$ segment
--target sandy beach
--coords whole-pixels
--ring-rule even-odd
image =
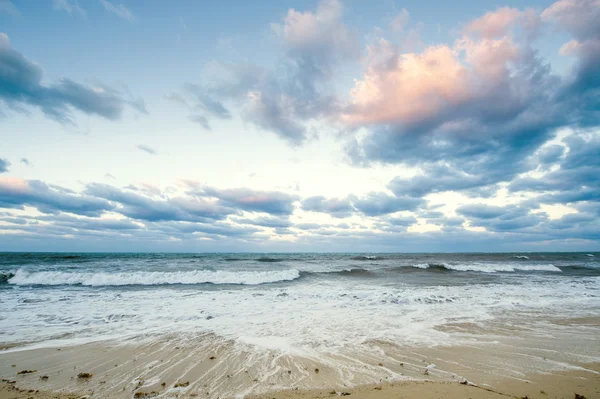
[[[458,382],[410,381],[363,386],[341,390],[302,390],[292,389],[275,391],[252,397],[258,399],[317,399],[334,398],[338,396],[351,396],[358,399],[417,398],[433,399],[438,398],[452,399],[467,398],[480,398],[484,399],[507,398],[595,398],[600,397],[600,379],[597,373],[583,371],[579,372],[559,373],[533,376],[527,381],[503,381],[497,389],[469,385]],[[86,389],[83,385],[78,393],[64,393],[24,388],[19,388],[19,382],[4,379],[0,385],[0,399],[23,399],[27,398],[40,399],[71,399],[85,397],[106,398],[117,397],[108,392],[97,393]],[[135,392],[129,392],[127,396],[136,398],[153,397],[208,397],[207,393],[200,390],[193,392],[167,392],[166,388],[161,391],[148,391],[141,389]],[[600,364],[588,365],[591,370],[600,371]]]
[[[551,398],[600,397],[600,363],[562,363],[560,354],[530,362],[526,350],[520,353],[508,352],[503,346],[484,348],[454,347],[421,349],[381,347],[383,352],[379,363],[376,358],[363,358],[365,374],[380,373],[380,383],[361,383],[365,377],[357,374],[351,377],[356,383],[341,382],[340,376],[350,371],[314,362],[310,359],[268,351],[259,359],[257,353],[235,351],[233,344],[223,341],[217,346],[213,346],[179,347],[174,342],[152,343],[145,345],[120,345],[100,343],[63,348],[22,350],[0,354],[0,373],[2,377],[0,399],[41,398],[142,398],[146,397],[185,398],[199,397],[212,398],[255,397],[261,399],[301,399],[346,396],[368,399],[399,398]],[[540,362],[547,362],[544,370]]]

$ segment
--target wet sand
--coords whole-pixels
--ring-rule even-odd
[[[488,346],[420,348],[396,347],[388,343],[373,343],[379,350],[378,355],[356,355],[349,361],[343,351],[333,354],[331,362],[275,351],[247,351],[224,339],[218,340],[211,336],[199,341],[197,346],[188,347],[176,340],[158,342],[118,344],[112,343],[96,343],[71,347],[35,349],[0,353],[0,399],[17,398],[134,398],[153,397],[176,398],[213,398],[254,397],[258,399],[288,399],[333,398],[340,396],[367,399],[402,398],[442,398],[447,399],[470,398],[575,398],[575,394],[590,398],[600,398],[600,363],[569,360],[569,353],[538,347],[531,350],[522,341],[517,348],[507,342]],[[91,378],[78,378],[79,373],[91,373]],[[18,374],[25,370],[36,370],[30,373]]]
[[[470,385],[458,382],[410,381],[369,385],[339,390],[332,389],[320,390],[298,390],[294,389],[273,391],[257,396],[248,396],[253,399],[332,399],[341,396],[350,396],[356,399],[420,398],[427,399],[456,399],[471,398],[494,399],[517,398],[581,398],[600,398],[600,379],[597,374],[584,371],[533,376],[529,381],[505,381],[495,389]],[[81,391],[77,394],[71,394],[39,390],[19,389],[15,383],[3,381],[0,385],[0,399],[44,399],[107,398],[117,397],[108,392]],[[127,393],[127,397],[141,398],[152,397],[184,398],[207,397],[207,393],[200,390],[187,391],[183,390],[176,392],[166,389],[154,391],[140,389]],[[588,365],[598,370],[600,365]]]

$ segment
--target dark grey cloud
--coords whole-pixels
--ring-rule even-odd
[[[0,173],[3,173],[8,172],[10,164],[7,159],[0,158]]]
[[[137,146],[138,149],[151,155],[157,155],[158,153],[155,149],[151,147],[144,144],[141,144]]]
[[[113,209],[114,207],[111,203],[103,199],[88,195],[76,194],[55,186],[50,186],[41,181],[33,180],[26,181],[18,179],[12,180],[0,180],[0,207],[23,209],[24,206],[29,206],[37,208],[41,213],[50,213],[67,212],[81,215],[92,216],[98,216],[105,212]]]
[[[532,213],[530,208],[515,205],[511,205],[503,207],[480,204],[475,204],[471,205],[464,205],[457,208],[456,213],[466,217],[472,226],[483,227],[488,231],[494,232],[515,231],[523,231],[524,229],[539,225],[548,220],[547,215],[542,212]]]
[[[30,61],[12,47],[6,34],[0,32],[0,101],[4,102],[9,108],[21,112],[27,112],[25,106],[38,107],[46,116],[61,123],[73,123],[72,111],[76,110],[86,114],[99,116],[111,120],[116,120],[120,118],[126,106],[130,106],[141,112],[145,112],[144,100],[127,99],[119,92],[107,86],[101,86],[97,88],[90,88],[66,78],[49,85],[42,84],[43,76],[42,68]]]

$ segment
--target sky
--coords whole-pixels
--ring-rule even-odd
[[[451,2],[383,0],[258,1],[226,0],[220,2],[104,0],[0,0],[0,251],[321,252],[442,252],[599,251],[600,243],[600,0],[458,1]]]

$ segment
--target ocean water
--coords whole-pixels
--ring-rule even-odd
[[[34,347],[53,347],[107,340],[159,340],[167,336],[190,342],[202,335],[212,334],[246,346],[306,355],[364,345],[370,342],[384,342],[414,347],[434,347],[442,345],[461,345],[475,340],[493,342],[500,336],[514,334],[515,327],[526,328],[529,334],[548,334],[552,326],[558,331],[567,319],[593,318],[600,316],[600,253],[401,254],[171,254],[1,253],[0,261],[0,345],[16,350]]]

